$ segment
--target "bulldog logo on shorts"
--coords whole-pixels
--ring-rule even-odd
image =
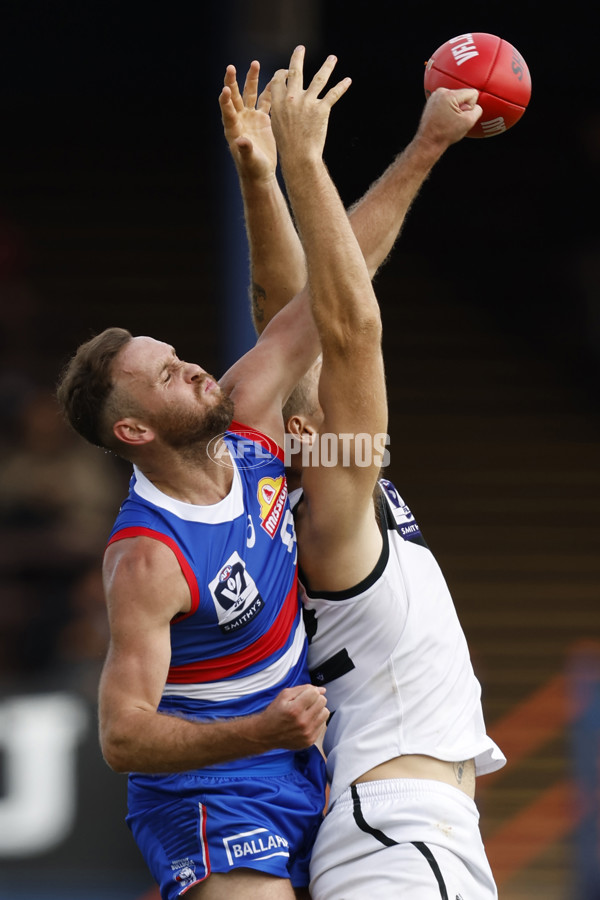
[[[197,880],[194,861],[188,858],[177,860],[171,862],[171,867],[173,871],[173,877],[180,887],[186,887],[191,885]]]

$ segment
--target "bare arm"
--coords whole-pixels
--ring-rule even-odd
[[[319,354],[320,346],[306,288],[306,270],[304,252],[286,201],[276,176],[277,152],[269,115],[271,103],[270,86],[258,97],[259,64],[255,61],[250,66],[242,94],[239,88],[234,67],[228,65],[219,101],[225,136],[237,170],[243,196],[251,260],[253,288],[253,319],[259,338],[256,345],[230,368],[219,382],[234,400],[236,419],[258,429],[283,445],[284,434],[281,410],[291,391]]]
[[[387,408],[381,344],[381,325],[379,309],[365,262],[340,198],[323,162],[322,151],[330,108],[347,88],[350,80],[346,78],[319,99],[336,61],[330,56],[307,88],[303,90],[303,48],[295,49],[288,73],[277,72],[272,83],[273,119],[286,185],[306,254],[312,308],[321,341],[323,361],[318,393],[324,413],[323,432],[346,436],[350,465],[344,465],[340,456],[335,467],[309,466],[303,470],[304,504],[298,523],[301,528],[298,543],[302,567],[312,582],[319,581],[321,572],[330,571],[333,578],[340,574],[353,585],[371,570],[381,550],[381,537],[376,526],[371,499],[379,468],[373,454],[368,465],[356,465],[356,434],[371,435],[387,431]],[[320,586],[336,589],[340,584],[320,582]]]
[[[225,134],[235,161],[243,197],[250,255],[252,306],[255,327],[259,335],[270,320],[304,285],[306,278],[304,254],[286,202],[276,178],[277,155],[269,114],[271,103],[270,84],[257,100],[259,65],[253,61],[241,95],[232,65],[227,68],[224,88],[220,101]],[[480,107],[474,106],[473,93],[470,89],[451,91],[441,88],[427,99],[415,137],[348,212],[352,227],[364,255],[371,278],[389,255],[400,233],[407,214],[423,183],[450,145],[462,139],[480,115]]]
[[[318,393],[325,420],[320,430],[338,437],[337,464],[330,468],[311,464],[303,469],[304,504],[300,507],[297,522],[300,563],[312,587],[338,591],[356,584],[371,572],[381,552],[382,540],[374,515],[372,495],[382,462],[375,439],[387,431],[387,407],[379,309],[360,244],[324,164],[321,153],[329,110],[339,96],[343,81],[318,100],[335,62],[329,59],[305,91],[303,87],[303,48],[296,48],[288,72],[278,72],[272,81],[272,118],[288,193],[306,254],[312,307],[322,346],[323,361]],[[407,153],[412,177],[399,181],[405,203],[445,144],[425,121],[427,151],[417,164],[411,153]],[[369,205],[381,203],[384,223],[393,218],[380,196],[381,184],[355,213],[367,233]],[[465,133],[480,113],[475,108],[477,93],[471,90],[465,104],[472,112],[454,133]],[[385,247],[396,227],[378,229],[378,249]],[[372,440],[366,449],[363,438]]]
[[[476,104],[477,92],[470,89],[450,90],[442,88],[435,91],[427,100],[415,136],[359,201],[350,209],[349,216],[353,230],[361,247],[369,272],[372,278],[390,253],[400,233],[407,214],[421,187],[448,147],[462,139],[481,115],[481,108]]]
[[[282,408],[294,387],[316,359],[320,351],[319,337],[310,306],[308,289],[306,288],[295,297],[273,318],[260,336],[255,346],[231,367],[219,381],[223,389],[229,393],[235,404],[235,415],[238,420],[263,432],[282,445],[284,434]]]
[[[123,540],[109,547],[105,558],[104,575],[111,631],[111,644],[101,679],[99,699],[101,748],[109,765],[119,772],[137,771],[150,773],[184,771],[265,752],[275,748],[302,749],[316,740],[327,717],[323,692],[309,685],[284,690],[264,711],[250,716],[206,722],[193,721],[157,712],[170,662],[170,620],[176,613],[189,608],[190,599],[186,584],[172,552],[159,542],[146,538]]]
[[[307,301],[308,291],[298,294],[288,309],[284,306],[293,287],[304,281],[305,270],[298,260],[298,238],[281,192],[274,179],[274,141],[270,119],[265,110],[272,104],[270,95],[254,108],[258,70],[251,67],[246,86],[247,100],[239,96],[233,67],[228,67],[225,87],[221,96],[223,119],[246,197],[255,247],[260,247],[261,265],[271,274],[259,329],[261,337],[257,345],[229,370],[220,383],[231,393],[236,405],[236,416],[245,423],[259,429],[281,443],[283,438],[283,424],[279,411],[295,385],[319,354],[319,339]],[[435,160],[450,143],[467,132],[481,111],[475,105],[476,91],[436,91],[428,102],[418,131],[418,153],[413,146],[385,174],[353,212],[351,220],[359,238],[363,240],[373,267],[383,260],[403,220],[409,198],[413,196]],[[262,230],[277,237],[275,244],[260,238]],[[272,202],[260,203],[258,197],[266,191]],[[251,184],[259,191],[250,205]],[[276,265],[282,260],[286,261],[283,273]],[[297,202],[301,202],[303,186],[299,186]],[[280,313],[273,318],[274,310],[282,306]],[[318,220],[318,207],[314,203],[315,216]]]
[[[243,202],[250,257],[251,293],[251,310],[256,331],[260,334],[274,315],[295,295],[300,292],[306,282],[306,270],[304,253],[285,198],[277,178],[277,152],[270,122],[270,85],[258,96],[258,86],[260,67],[258,61],[252,61],[241,93],[239,87],[234,66],[229,65],[226,70],[223,89],[219,97],[224,133],[237,171]]]

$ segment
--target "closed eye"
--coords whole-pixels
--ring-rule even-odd
[[[177,357],[173,348],[171,348],[171,354],[167,360],[163,364],[158,374],[158,379],[161,384],[166,384],[170,381],[173,374],[181,364]]]

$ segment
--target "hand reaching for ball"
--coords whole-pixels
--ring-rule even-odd
[[[465,137],[475,126],[482,114],[482,109],[478,102],[478,91],[471,88],[463,88],[456,90],[452,90],[440,87],[429,96],[421,117],[416,137],[421,140],[426,140],[444,150],[449,146]]]
[[[523,58],[513,45],[497,36],[485,33],[465,33],[451,39],[439,47],[427,62],[424,81],[425,92],[428,96],[441,87],[450,89],[473,88],[479,92],[478,102],[482,109],[482,115],[466,136],[479,138],[495,136],[511,128],[522,116],[529,102],[531,94],[531,79],[528,67]]]

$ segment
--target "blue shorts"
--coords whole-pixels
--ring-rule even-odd
[[[127,822],[153,876],[159,885],[163,900],[174,900],[192,885],[205,880],[212,872],[225,873],[241,867],[254,869],[290,880],[294,887],[308,886],[310,857],[317,830],[323,818],[326,779],[323,757],[315,746],[307,750],[231,772],[221,768],[163,776],[131,775],[129,779],[128,813]]]

